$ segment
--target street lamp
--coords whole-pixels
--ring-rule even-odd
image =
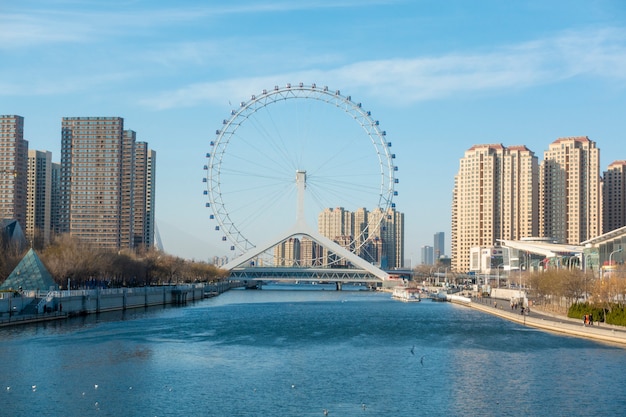
[[[440,269],[444,268],[445,271],[445,267],[438,267],[437,269],[436,280],[436,284],[438,287],[439,283],[440,273]]]
[[[519,266],[519,292],[520,302],[522,303],[522,307],[524,307],[524,301],[526,298],[527,297],[522,297],[522,266],[528,267],[529,266],[524,263],[520,263]]]
[[[504,263],[502,263],[497,266],[497,288],[499,288],[500,280],[500,273],[499,275],[500,267],[504,267]]]
[[[612,267],[612,258],[613,254],[624,251],[623,250],[621,247],[611,252],[609,256],[609,267]]]
[[[623,250],[623,248],[618,248],[620,249],[617,249],[610,253],[609,258],[609,265],[612,265],[612,258],[613,254],[620,252],[624,251]]]

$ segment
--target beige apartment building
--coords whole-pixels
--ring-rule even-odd
[[[500,144],[485,144],[474,146],[467,150],[460,162],[459,170],[455,178],[452,209],[452,269],[461,272],[470,271],[470,248],[492,246],[500,239],[517,240],[526,237],[536,236],[538,232],[538,159],[526,146],[516,146],[506,147]]]
[[[25,227],[27,207],[28,150],[28,142],[24,138],[24,118],[16,115],[0,115],[0,222],[5,219],[13,219],[18,221],[23,229]]]
[[[544,159],[540,168],[540,236],[553,239],[555,243],[570,244],[576,244],[593,238],[602,234],[602,209],[600,159],[600,150],[596,147],[596,143],[587,137],[566,137],[555,140],[544,153]]]
[[[602,218],[603,222],[603,233],[607,233],[622,227],[626,226],[626,160],[620,160],[612,162],[603,174],[602,194],[603,204],[603,214]]]

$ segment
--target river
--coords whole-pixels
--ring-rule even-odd
[[[325,409],[332,416],[626,416],[626,350],[619,347],[537,331],[460,306],[436,302],[404,303],[393,301],[387,293],[360,291],[331,291],[331,287],[311,286],[317,290],[303,291],[294,286],[268,287],[260,291],[236,290],[184,307],[154,308],[96,315],[42,324],[0,329],[0,382],[1,416],[322,416]]]

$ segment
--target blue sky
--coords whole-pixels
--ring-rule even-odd
[[[434,232],[444,231],[449,249],[451,192],[460,157],[475,143],[527,144],[540,158],[553,140],[566,136],[589,136],[600,147],[602,170],[613,160],[626,159],[624,140],[626,129],[626,5],[622,0],[576,1],[420,1],[349,0],[315,1],[129,1],[27,0],[0,3],[0,113],[25,116],[25,135],[32,149],[51,150],[55,161],[59,160],[61,118],[65,116],[122,116],[126,127],[157,151],[157,223],[166,252],[198,260],[230,254],[210,220],[202,180],[210,140],[235,104],[276,85],[304,82],[330,86],[364,104],[380,122],[393,144],[399,166],[396,207],[406,215],[406,258],[417,264],[421,245],[432,245]]]

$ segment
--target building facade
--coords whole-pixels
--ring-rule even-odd
[[[122,249],[122,242],[128,241],[129,236],[122,236],[122,197],[123,157],[124,135],[124,120],[120,117],[64,117],[62,120],[60,210],[60,228],[62,233],[68,233],[72,236],[97,248],[116,250]]]
[[[53,162],[51,165],[51,210],[50,215],[51,217],[50,222],[52,235],[60,234],[60,211],[61,201],[60,197],[61,183],[61,164]]]
[[[17,220],[23,229],[25,227],[27,211],[27,189],[28,167],[28,142],[24,138],[24,118],[16,115],[0,115],[0,220],[7,219]]]
[[[136,132],[124,129],[124,120],[120,117],[65,117],[62,121],[62,140],[59,182],[59,203],[58,228],[60,233],[67,233],[98,248],[117,250],[144,247],[149,248],[154,245],[154,212],[156,152],[150,150],[145,142],[136,142]]]
[[[28,150],[28,173],[27,196],[27,211],[25,227],[26,236],[29,241],[36,248],[41,248],[50,243],[51,233],[52,183],[52,154],[48,151]]]
[[[438,259],[445,255],[445,232],[438,232],[434,234],[433,241],[433,264]]]
[[[596,147],[596,143],[587,137],[568,137],[558,139],[549,145],[549,149],[544,152],[544,159],[541,165],[540,176],[540,236],[552,238],[556,243],[573,244],[588,240],[602,234],[602,210],[600,156],[600,150]]]
[[[129,130],[124,130],[122,138],[121,173],[121,181],[120,185],[121,199],[120,240],[120,249],[130,249],[134,247],[134,243],[135,233],[134,229],[135,221],[135,207],[134,203],[136,182],[135,177],[136,168],[135,159],[136,152],[135,148],[136,144],[136,132]]]
[[[148,148],[147,142],[136,142],[134,162],[134,190],[133,194],[134,208],[134,223],[133,227],[134,241],[134,247],[150,248],[154,246],[155,227],[154,210],[155,184],[155,176],[156,152]]]
[[[538,161],[534,153],[524,146],[505,147],[500,144],[473,145],[460,161],[460,167],[455,179],[452,208],[452,269],[461,272],[470,271],[470,248],[475,247],[485,247],[495,245],[499,239],[519,239],[535,235],[538,231],[538,191],[536,185],[538,181]]]
[[[602,192],[603,208],[602,222],[603,224],[603,233],[607,233],[620,228],[626,225],[626,159],[612,162],[603,174]]]
[[[377,265],[384,269],[402,268],[404,261],[404,214],[391,208],[385,211],[377,208],[370,212],[363,208],[359,208],[354,213],[340,207],[335,209],[327,208],[318,215],[318,232],[369,262]],[[342,264],[343,260],[336,260],[334,255],[324,248],[320,248],[322,254],[322,265],[329,265],[336,263]]]
[[[433,254],[434,254],[433,248],[434,247],[425,245],[421,247],[421,264],[424,265],[432,265],[435,263]]]

